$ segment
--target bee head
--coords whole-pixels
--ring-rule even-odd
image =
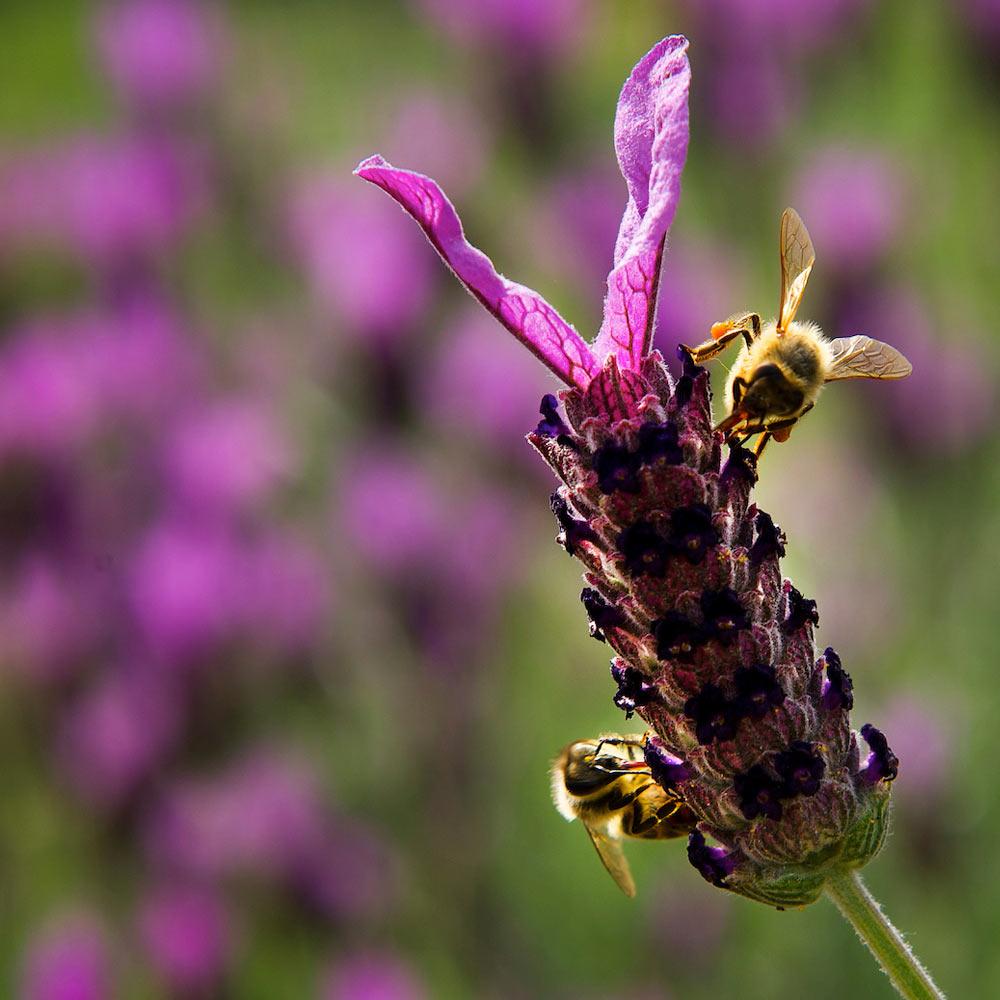
[[[767,363],[759,366],[755,369],[743,394],[739,401],[738,408],[745,415],[754,418],[762,418],[768,416],[791,416],[797,414],[803,405],[805,398],[803,392],[790,381],[782,369],[777,364]]]

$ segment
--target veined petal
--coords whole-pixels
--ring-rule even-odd
[[[616,242],[614,267],[609,275],[604,318],[593,352],[600,359],[614,353],[623,369],[635,369],[652,344],[656,292],[665,237],[675,215],[688,143],[688,97],[690,70],[686,53],[688,42],[683,36],[669,36],[652,49],[637,65],[621,91],[615,123],[615,145],[620,167],[630,193]]]
[[[392,197],[417,221],[432,244],[463,284],[507,329],[567,384],[585,387],[599,367],[588,346],[573,327],[564,320],[555,309],[533,290],[508,280],[498,273],[489,258],[466,241],[456,210],[435,181],[421,174],[392,167],[381,156],[375,155],[363,161],[354,173],[380,187]]]

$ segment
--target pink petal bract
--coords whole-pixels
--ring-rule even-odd
[[[661,41],[638,63],[621,91],[615,123],[615,146],[621,171],[628,185],[629,198],[616,242],[614,267],[609,275],[603,322],[593,351],[599,359],[614,353],[623,369],[635,369],[651,346],[654,328],[655,300],[664,239],[673,220],[679,197],[681,175],[688,147],[688,97],[690,69],[686,53],[688,42],[683,36],[671,36]]]
[[[436,182],[418,173],[395,168],[377,155],[364,160],[355,171],[358,176],[380,187],[398,202],[419,224],[434,247],[470,292],[518,339],[569,385],[586,386],[599,367],[590,349],[574,328],[563,319],[554,308],[533,290],[508,280],[498,273],[489,258],[466,241],[457,212]]]

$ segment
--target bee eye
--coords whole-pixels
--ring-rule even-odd
[[[783,378],[783,374],[777,365],[768,363],[761,365],[754,370],[750,380],[751,384],[763,379],[772,379],[776,377]]]

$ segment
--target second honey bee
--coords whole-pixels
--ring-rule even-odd
[[[759,433],[754,451],[759,456],[769,440],[786,441],[797,421],[813,407],[824,383],[854,378],[897,379],[908,376],[913,368],[904,356],[892,346],[862,335],[827,340],[816,324],[794,320],[815,260],[814,247],[802,219],[789,207],[782,215],[780,225],[781,294],[778,318],[763,325],[757,313],[742,314],[712,326],[710,340],[685,350],[696,364],[714,358],[739,336],[745,343],[731,372],[726,389],[727,416],[716,426],[731,440],[743,441]]]
[[[635,896],[635,884],[621,846],[622,838],[663,839],[682,837],[695,828],[695,817],[680,795],[661,786],[653,777],[645,759],[645,735],[611,735],[573,742],[564,749],[552,769],[552,792],[556,807],[567,820],[581,819],[606,869],[625,894]]]

